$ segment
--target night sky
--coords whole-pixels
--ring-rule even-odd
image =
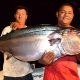
[[[16,6],[20,6],[20,5],[28,7],[29,11],[29,17],[27,23],[29,25],[46,24],[51,24],[55,25],[57,23],[56,14],[55,16],[56,12],[56,11],[59,5],[65,2],[68,2],[73,4],[77,7],[74,8],[76,8],[75,15],[72,25],[78,27],[79,29],[80,25],[80,0],[1,0],[0,3],[0,33],[4,27],[9,25],[10,23],[10,22],[14,21],[14,17],[13,13],[14,15],[14,10]],[[1,66],[2,64],[2,60],[3,62],[2,56],[1,54],[0,58],[1,56],[0,61]]]

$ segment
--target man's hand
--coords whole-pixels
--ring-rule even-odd
[[[17,22],[12,22],[10,25],[14,30],[19,29],[23,28],[20,26],[22,25]]]
[[[41,58],[40,60],[39,58],[39,63],[43,64],[44,65],[48,65],[52,63],[54,58],[54,53],[52,52],[47,52],[46,54],[45,52]]]

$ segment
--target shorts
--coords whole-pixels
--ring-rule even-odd
[[[19,77],[10,77],[4,76],[4,79],[2,80],[33,80],[32,74],[31,73],[25,76]]]

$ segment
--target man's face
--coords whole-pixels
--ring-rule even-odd
[[[64,6],[57,12],[58,24],[66,25],[70,25],[71,22],[74,16],[73,10],[71,6],[65,6],[67,5]]]
[[[25,9],[18,9],[16,12],[15,17],[16,21],[20,23],[25,23],[28,16]]]

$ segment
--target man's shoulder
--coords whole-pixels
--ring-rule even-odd
[[[13,29],[9,26],[7,26],[2,30],[7,29]]]
[[[12,31],[12,27],[8,26],[6,26],[2,31],[1,36],[6,34]]]

